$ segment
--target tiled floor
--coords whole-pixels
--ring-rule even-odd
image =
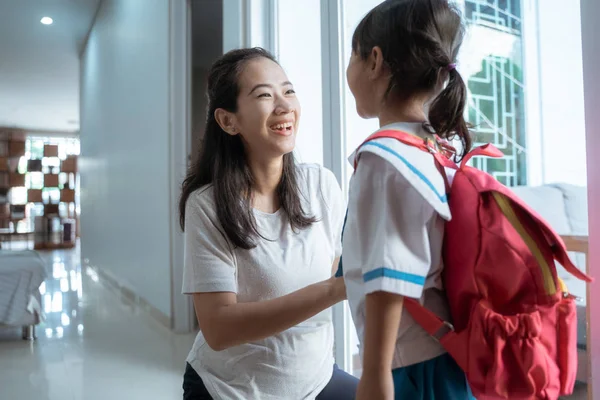
[[[181,384],[185,358],[193,342],[195,335],[176,335],[102,285],[91,271],[82,271],[77,250],[42,254],[47,261],[48,277],[41,289],[47,318],[37,329],[38,340],[34,342],[22,341],[20,329],[0,329],[0,400],[121,400],[153,399],[168,400],[182,398]]]

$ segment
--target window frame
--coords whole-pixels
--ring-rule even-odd
[[[341,39],[343,32],[343,7],[342,0],[321,0],[322,70],[323,104],[323,154],[324,166],[333,172],[339,183],[347,200],[347,187],[345,180],[347,164],[345,158],[345,128],[344,92],[345,78],[342,43]],[[333,308],[333,318],[335,349],[334,355],[337,365],[346,372],[352,373],[352,352],[350,348],[349,331],[354,328],[345,302],[336,304]]]

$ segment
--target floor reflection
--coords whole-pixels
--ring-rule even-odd
[[[47,277],[40,289],[45,320],[37,326],[37,340],[31,342],[22,340],[20,327],[0,330],[0,399],[45,400],[166,399],[181,399],[181,384],[185,359],[194,339],[194,334],[178,335],[173,333],[104,284],[93,269],[81,266],[79,249],[40,253],[46,263]]]
[[[80,310],[83,293],[83,284],[79,248],[72,251],[58,253],[45,257],[50,267],[47,278],[40,288],[44,312],[43,333],[47,339],[62,339],[65,335],[80,336],[84,333],[84,324]]]

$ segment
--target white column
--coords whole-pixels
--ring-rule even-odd
[[[343,21],[341,0],[321,0],[322,68],[323,103],[323,140],[324,166],[333,171],[340,184],[344,187],[344,173],[343,169],[346,164],[345,159],[344,110],[343,104],[345,79],[343,55],[341,40],[343,36]],[[346,187],[341,189],[346,193]]]
[[[525,88],[524,94],[525,98],[525,118],[526,146],[527,186],[537,186],[544,183],[544,168],[543,157],[544,139],[541,112],[540,52],[539,41],[538,0],[525,0],[522,4],[522,34],[523,76]]]

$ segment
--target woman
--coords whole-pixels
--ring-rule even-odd
[[[317,166],[296,164],[292,153],[300,119],[300,106],[292,85],[271,54],[260,48],[232,50],[214,63],[209,74],[208,91],[209,102],[206,131],[198,160],[191,168],[183,184],[180,206],[181,223],[186,235],[186,251],[183,292],[193,296],[196,313],[201,330],[189,355],[184,381],[184,399],[333,399],[337,400],[354,399],[357,381],[335,367],[333,360],[333,331],[329,307],[346,298],[343,279],[332,277],[342,250],[340,237],[344,214],[344,206],[341,191],[332,173]]]

